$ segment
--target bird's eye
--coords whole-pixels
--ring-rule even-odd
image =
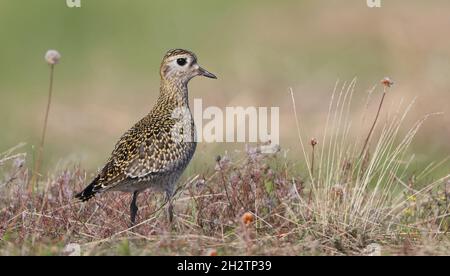
[[[187,62],[186,58],[178,58],[177,60],[177,64],[181,66],[184,66]]]

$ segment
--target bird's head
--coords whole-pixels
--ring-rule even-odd
[[[210,78],[216,79],[217,77],[200,66],[197,62],[197,58],[195,54],[187,50],[179,49],[174,49],[167,52],[162,61],[160,69],[160,73],[162,80],[172,82],[179,82],[183,84],[187,84],[191,79],[197,76],[202,76]]]

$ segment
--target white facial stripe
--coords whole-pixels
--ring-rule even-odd
[[[190,63],[191,61],[191,57],[187,55],[180,55],[172,57],[168,60],[169,63],[174,62],[176,62],[179,58],[183,58],[186,59],[187,63]]]

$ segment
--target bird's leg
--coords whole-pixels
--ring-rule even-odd
[[[172,192],[170,191],[166,191],[166,200],[168,204],[167,210],[168,220],[169,218],[169,223],[172,223],[173,219],[173,211],[172,196]]]
[[[134,224],[135,226],[135,223],[136,215],[138,211],[138,207],[136,203],[138,194],[138,191],[135,191],[133,194],[133,196],[130,207],[130,219],[132,227]]]

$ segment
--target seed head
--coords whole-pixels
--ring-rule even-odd
[[[338,184],[331,188],[332,195],[334,199],[336,199],[340,201],[343,199],[344,193],[345,191],[343,186]]]
[[[246,212],[246,214],[245,212],[241,219],[244,225],[248,226],[249,225],[254,221],[254,215],[251,213],[250,212]]]
[[[312,145],[313,147],[317,145],[318,143],[317,139],[316,138],[312,138],[310,142],[311,143],[311,147]]]
[[[394,83],[389,77],[385,77],[381,82],[385,87],[392,87],[390,86],[394,85]]]
[[[54,65],[59,63],[61,56],[59,52],[55,50],[48,50],[45,55],[45,59],[48,64],[50,65]]]
[[[216,249],[209,249],[206,254],[208,256],[218,256],[218,253]]]
[[[228,169],[231,162],[230,158],[229,157],[225,155],[226,156],[217,156],[216,159],[216,163],[215,170],[217,171],[224,170]]]

